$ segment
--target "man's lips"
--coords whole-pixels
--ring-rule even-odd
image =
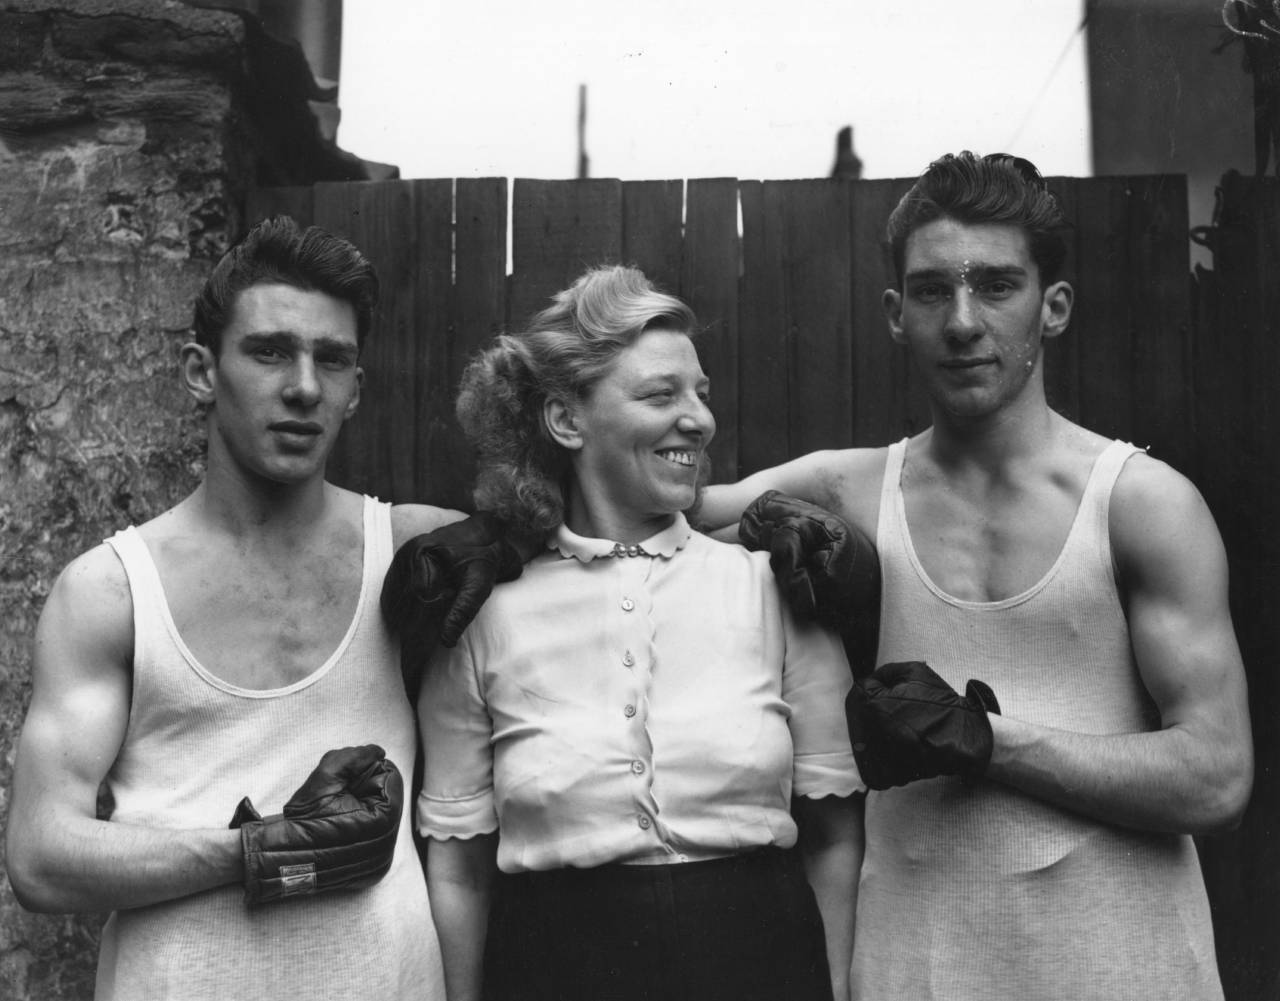
[[[995,363],[995,358],[988,356],[982,357],[949,359],[939,363],[943,368],[963,370],[978,367]]]
[[[314,422],[290,421],[273,422],[269,427],[270,430],[289,434],[306,435],[318,435],[324,432],[322,425]]]

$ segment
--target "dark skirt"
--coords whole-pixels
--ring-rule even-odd
[[[610,865],[597,868],[499,875],[495,883],[485,956],[485,1000],[494,1001],[832,1001],[821,916],[799,860],[793,852],[767,849],[723,859],[653,866]]]

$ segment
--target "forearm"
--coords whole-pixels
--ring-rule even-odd
[[[492,863],[467,842],[432,840],[428,848],[427,881],[432,914],[440,945],[448,1001],[479,1001],[483,992],[483,964],[493,873]]]
[[[865,797],[856,795],[847,800],[826,799],[810,803],[801,815],[802,830],[799,845],[807,877],[812,888],[823,920],[826,948],[835,1001],[847,1001],[849,988],[849,973],[852,959],[858,883],[864,850],[862,815]]]
[[[1233,749],[1233,743],[1206,739],[1185,727],[1173,726],[1154,732],[1110,735],[1093,735],[1065,731],[992,715],[993,752],[986,776],[1059,806],[1108,823],[1140,830],[1197,834],[1218,833],[1237,825],[1245,804],[1251,779],[1248,755]]]
[[[244,873],[240,834],[234,830],[164,830],[80,817],[60,819],[47,825],[14,822],[8,837],[8,871],[18,901],[29,910],[52,913],[101,912],[139,907],[172,900],[223,885],[241,883]]]

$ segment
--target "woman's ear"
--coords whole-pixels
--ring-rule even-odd
[[[188,342],[182,346],[180,353],[182,378],[185,388],[201,405],[213,405],[216,395],[217,358],[209,347],[192,342]]]
[[[567,449],[577,450],[582,448],[583,440],[577,417],[572,407],[561,398],[548,398],[544,404],[543,418],[549,433],[556,442]]]

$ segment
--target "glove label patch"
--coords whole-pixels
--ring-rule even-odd
[[[305,895],[316,893],[315,863],[304,864],[284,865],[280,867],[281,887],[282,896]]]

